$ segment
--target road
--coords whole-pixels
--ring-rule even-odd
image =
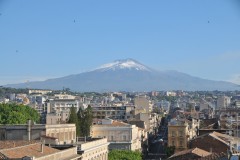
[[[148,156],[144,159],[147,160],[160,160],[166,159],[165,148],[167,145],[167,134],[168,136],[167,129],[167,118],[163,124],[162,122],[158,130],[158,135],[160,136],[154,135],[151,137],[149,137],[149,149]],[[162,139],[164,140],[162,141],[154,142],[157,138]]]

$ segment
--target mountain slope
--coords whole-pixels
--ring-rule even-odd
[[[234,90],[239,89],[237,85],[229,82],[208,80],[195,77],[180,72],[174,71],[156,71],[132,59],[128,59],[124,60],[117,60],[112,63],[106,64],[92,71],[64,77],[54,79],[50,79],[45,81],[33,82],[17,84],[6,85],[10,87],[21,88],[28,88],[51,89],[56,89],[69,88],[74,91],[95,91],[99,92],[112,91],[139,91],[162,90]]]

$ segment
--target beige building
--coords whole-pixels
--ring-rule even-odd
[[[134,100],[135,110],[135,114],[142,113],[149,113],[151,111],[152,107],[151,103],[146,96],[137,96],[139,97],[135,97]]]
[[[102,120],[101,124],[94,125],[93,124],[91,133],[92,137],[97,138],[106,137],[109,143],[110,143],[109,148],[110,149],[116,149],[131,150],[135,151],[136,150],[141,150],[141,146],[142,136],[139,136],[139,128],[134,125],[129,124],[118,121],[114,121],[110,119],[105,119],[103,120]]]
[[[135,107],[136,106],[131,105],[127,105],[119,104],[121,105],[113,104],[111,105],[98,105],[96,106],[92,105],[93,117],[99,119],[103,119],[108,118],[122,120],[126,120],[133,117],[133,111]]]
[[[231,102],[231,98],[226,96],[220,96],[219,98],[218,96],[217,103],[217,107],[218,109],[225,108],[229,107]]]
[[[181,151],[187,149],[187,144],[189,140],[190,140],[197,135],[197,131],[196,129],[198,125],[198,121],[194,119],[191,120],[193,121],[186,120],[172,119],[168,124],[168,146],[175,146],[175,152]]]
[[[153,133],[157,132],[158,124],[160,121],[160,117],[155,113],[137,113],[139,114],[135,115],[135,119],[137,120],[141,120],[145,122],[146,126],[146,131],[149,133]]]
[[[107,142],[107,138],[89,138],[91,139],[85,138],[77,138],[77,143],[76,143],[78,147],[77,148],[77,153],[81,155],[81,160],[108,160],[108,147],[109,143]]]
[[[76,142],[76,128],[75,124],[62,124],[52,125],[38,124],[34,124],[28,123],[30,124],[12,125],[0,125],[0,140],[41,140],[39,139],[45,140],[46,145],[47,144],[57,144],[55,145],[62,144],[71,144]]]

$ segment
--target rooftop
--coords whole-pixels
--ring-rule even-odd
[[[183,157],[185,154],[187,157],[187,154],[193,154],[200,157],[203,157],[211,155],[211,153],[196,147],[196,148],[186,150],[176,153],[170,157],[168,158],[170,159],[174,159],[180,156]],[[187,158],[186,156],[185,158]]]
[[[35,144],[31,144],[17,147],[8,149],[4,149],[0,150],[0,153],[6,157],[10,158],[8,159],[13,159],[22,158],[26,156],[31,157],[40,157],[51,154],[55,153],[60,151],[60,150],[48,147],[44,145],[43,146],[43,152],[42,149],[42,144],[40,143],[33,143]]]

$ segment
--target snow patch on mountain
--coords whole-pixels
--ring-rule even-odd
[[[95,69],[98,70],[105,71],[109,70],[113,70],[113,71],[121,69],[127,69],[131,70],[144,71],[151,71],[151,69],[147,67],[132,59],[128,59],[124,60],[117,60],[111,63],[105,64]]]

